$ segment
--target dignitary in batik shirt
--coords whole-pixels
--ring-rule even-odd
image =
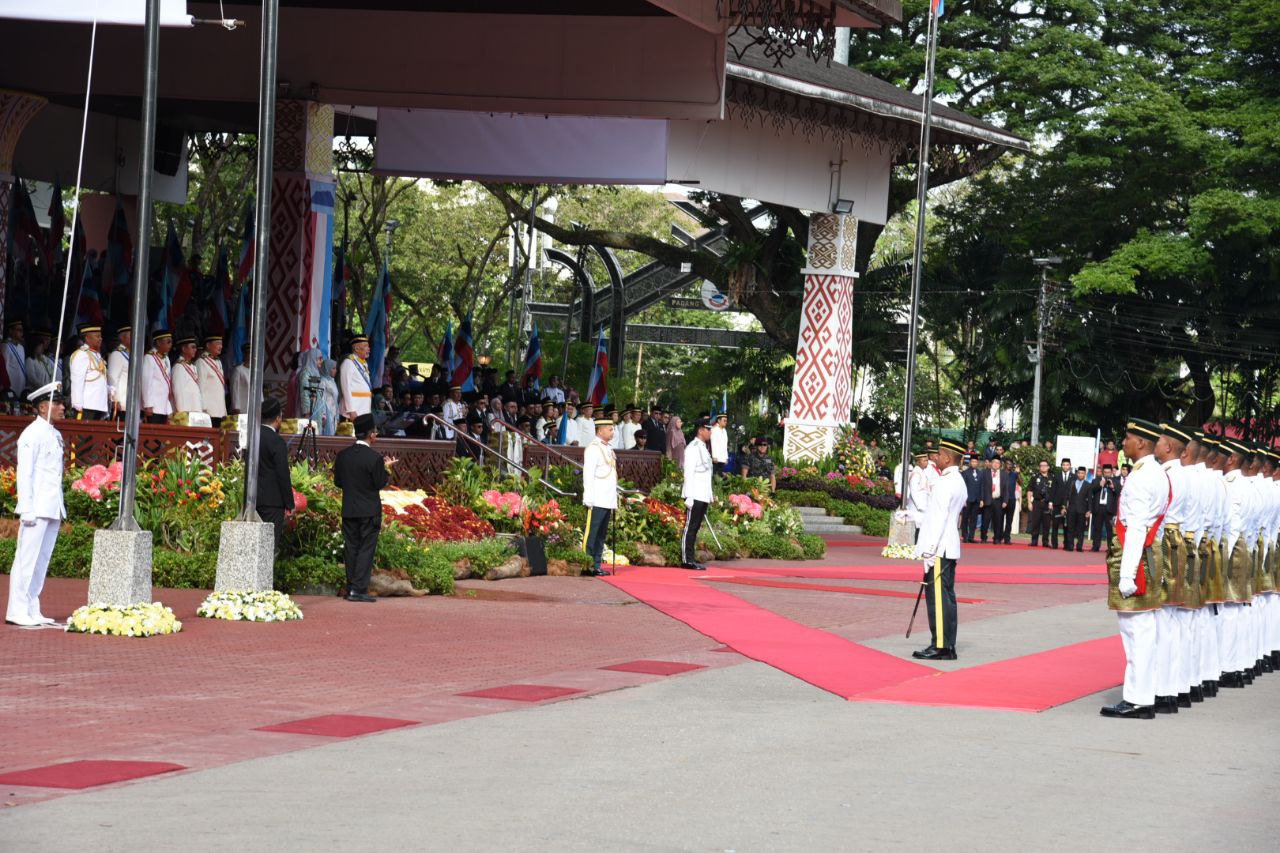
[[[361,414],[371,414],[373,386],[367,361],[370,351],[369,339],[364,336],[355,336],[351,342],[351,354],[343,361],[340,371],[340,386],[342,393],[342,416],[352,421]]]
[[[168,423],[168,417],[173,411],[171,367],[168,356],[173,344],[172,334],[166,331],[159,331],[153,334],[153,347],[147,355],[143,365],[142,376],[143,384],[141,398],[143,415],[148,423],[163,424]]]
[[[207,336],[204,341],[204,349],[197,361],[197,374],[204,413],[208,414],[214,427],[220,427],[222,420],[227,414],[227,385],[221,360],[223,341],[220,336]]]

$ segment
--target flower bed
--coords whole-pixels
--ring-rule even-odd
[[[197,616],[234,621],[268,622],[300,620],[304,617],[301,609],[288,595],[274,590],[229,590],[210,594],[197,609]]]
[[[176,633],[182,630],[182,623],[176,619],[172,610],[157,602],[126,607],[118,607],[100,603],[95,603],[83,606],[74,611],[67,621],[66,631],[73,633],[99,634],[115,636],[146,637]]]
[[[492,538],[495,534],[493,526],[478,516],[470,508],[450,503],[442,498],[417,492],[414,500],[398,499],[394,506],[383,505],[383,521],[394,521],[404,526],[419,540],[425,542],[435,541],[444,542],[471,541]]]

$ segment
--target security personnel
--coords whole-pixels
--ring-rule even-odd
[[[602,418],[594,422],[595,438],[584,451],[583,470],[583,502],[587,509],[587,516],[584,534],[584,549],[592,561],[592,567],[582,574],[597,576],[609,574],[600,567],[611,514],[617,507],[617,485],[618,481],[615,453],[609,445],[614,427],[610,419]]]
[[[195,337],[187,337],[175,342],[179,352],[179,359],[172,367],[172,379],[174,410],[178,412],[203,412],[204,404],[201,392],[197,365],[195,363],[197,348]]]
[[[197,361],[197,372],[204,413],[208,414],[214,427],[219,427],[223,419],[227,414],[227,385],[221,360],[223,341],[220,336],[209,336],[204,339],[204,350]]]
[[[118,343],[107,359],[107,370],[114,413],[118,414],[126,410],[129,365],[131,357],[130,351],[132,335],[131,327],[126,325],[117,330]]]
[[[35,628],[58,623],[42,614],[39,601],[49,562],[65,512],[63,493],[63,440],[52,420],[61,419],[64,413],[57,382],[52,382],[30,393],[28,398],[37,408],[38,415],[19,435],[17,454],[17,500],[15,511],[20,521],[17,545],[10,574],[6,624],[27,628]]]
[[[1156,612],[1160,607],[1160,583],[1150,559],[1151,547],[1160,533],[1170,497],[1169,479],[1153,454],[1161,431],[1157,424],[1136,418],[1128,421],[1123,447],[1126,457],[1134,461],[1134,466],[1121,492],[1116,532],[1109,544],[1107,559],[1109,582],[1109,607],[1117,613],[1126,659],[1122,701],[1100,709],[1103,716],[1119,718],[1153,719],[1155,711],[1157,620]]]
[[[755,452],[750,454],[742,464],[743,476],[763,478],[769,480],[770,491],[776,491],[777,485],[775,465],[769,454],[770,443],[768,438],[762,436],[755,438]]]
[[[361,414],[372,414],[372,386],[367,359],[370,353],[370,345],[367,336],[359,335],[351,339],[351,352],[343,362],[340,371],[341,403],[341,415],[349,420],[353,420]],[[446,413],[446,420],[452,420]]]
[[[683,462],[683,479],[682,496],[685,500],[686,510],[686,520],[681,539],[682,568],[694,570],[705,570],[706,566],[697,560],[696,548],[697,536],[709,506],[713,502],[712,477],[714,465],[709,447],[711,428],[707,418],[697,420],[695,428],[695,439],[686,445]]]
[[[101,327],[95,325],[82,325],[78,331],[84,343],[71,355],[69,370],[71,385],[71,404],[78,420],[97,420],[106,418],[111,407],[109,380],[107,366],[99,352],[102,341]]]
[[[1190,683],[1184,684],[1185,658],[1190,653],[1184,632],[1188,630],[1184,617],[1187,588],[1186,577],[1188,555],[1183,528],[1195,510],[1190,478],[1182,466],[1182,456],[1192,437],[1190,431],[1175,424],[1163,423],[1153,452],[1169,480],[1170,497],[1158,543],[1152,551],[1160,587],[1160,608],[1157,612],[1157,673],[1155,709],[1157,713],[1177,713],[1179,708],[1191,708]]]
[[[462,400],[462,386],[452,386],[449,390],[449,398],[443,402],[442,417],[445,422],[452,425],[456,423],[461,419],[465,421],[467,410],[466,404]],[[454,431],[450,428],[445,428],[443,432],[443,439],[448,440],[454,439]]]
[[[932,639],[931,646],[911,653],[913,658],[928,660],[956,660],[957,611],[954,587],[956,566],[961,554],[959,518],[967,500],[968,489],[961,476],[958,465],[967,450],[963,445],[949,439],[941,439],[936,454],[942,469],[931,489],[921,523],[915,551],[916,558],[923,561],[925,568],[923,584]]]
[[[167,423],[168,415],[172,413],[172,377],[168,355],[173,343],[171,333],[162,330],[153,333],[153,347],[147,355],[143,365],[141,402],[143,415],[148,423],[159,424]]]

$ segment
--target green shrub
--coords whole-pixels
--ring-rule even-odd
[[[740,539],[747,556],[760,559],[797,560],[805,558],[803,549],[790,538],[776,535],[757,529],[748,529],[741,532]]]
[[[825,556],[826,546],[825,541],[819,536],[811,534],[801,533],[796,538],[799,543],[803,553],[803,559],[808,560],[815,560],[820,559]]]
[[[433,559],[432,549],[421,543],[397,524],[392,523],[384,527],[379,537],[375,554],[375,568],[391,570],[402,570],[407,573],[415,588],[426,589],[435,594],[450,594],[454,586],[452,563],[447,563],[438,551]]]
[[[50,559],[48,575],[52,577],[67,578],[88,578],[92,561],[95,528],[88,524],[76,523],[59,534]]]
[[[276,589],[288,593],[295,593],[300,590],[321,587],[339,588],[345,584],[346,580],[345,568],[331,559],[315,556],[296,556],[276,560],[274,576]]]
[[[1029,486],[1031,477],[1038,472],[1038,465],[1040,461],[1048,461],[1051,470],[1056,467],[1055,458],[1053,451],[1047,450],[1041,445],[1029,445],[1007,450],[1004,456],[1005,461],[1004,466],[1010,468],[1016,464],[1020,472],[1019,477],[1020,483],[1024,488]]]
[[[158,587],[180,588],[212,589],[215,583],[218,552],[212,551],[193,554],[182,553],[162,548],[155,548],[152,557],[152,584]]]
[[[0,572],[7,573],[10,571],[13,564],[16,552],[16,539],[0,539]]]
[[[720,544],[716,546],[716,538],[712,537],[705,525],[699,533],[698,546],[712,552],[716,560],[730,560],[738,558],[742,552],[742,545],[738,529],[723,525],[716,525],[716,534]]]
[[[547,544],[545,548],[545,554],[548,560],[563,560],[574,566],[584,567],[592,565],[590,557],[581,550],[565,544]],[[619,552],[623,554],[622,543],[619,543]]]
[[[834,499],[825,493],[814,491],[794,491],[779,489],[775,496],[777,502],[785,505],[796,506],[828,507]]]
[[[829,513],[840,517],[848,523],[862,526],[864,534],[871,536],[888,536],[892,517],[892,510],[877,509],[866,504],[834,500],[828,507]]]

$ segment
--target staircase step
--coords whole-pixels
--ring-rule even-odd
[[[819,507],[805,507],[797,506],[793,508],[803,517],[827,517],[827,509]]]
[[[845,524],[836,519],[831,522],[805,523],[804,528],[805,532],[809,533],[826,534],[856,534],[861,532],[861,526]]]

